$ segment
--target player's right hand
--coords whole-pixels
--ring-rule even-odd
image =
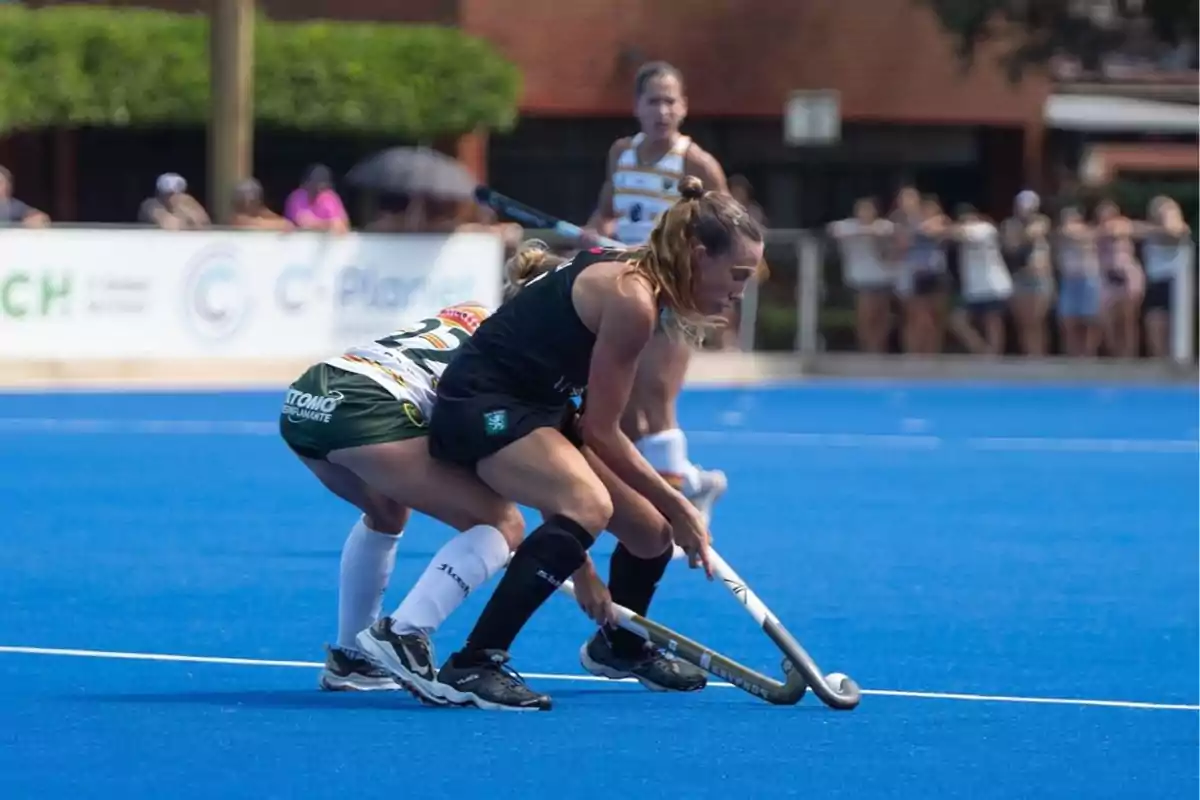
[[[670,521],[674,542],[688,555],[689,565],[693,568],[701,566],[710,581],[713,577],[712,569],[708,555],[710,537],[707,524],[699,510],[686,500]]]

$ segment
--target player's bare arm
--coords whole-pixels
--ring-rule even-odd
[[[624,137],[614,142],[610,149],[607,160],[606,179],[601,189],[596,208],[588,222],[586,228],[590,232],[601,236],[612,237],[615,226],[616,214],[613,205],[613,193],[612,176],[621,155],[625,150],[632,146],[632,138]]]
[[[706,189],[728,193],[729,189],[726,175],[722,167],[716,158],[698,146],[693,144],[687,151],[685,155],[685,168],[686,174],[699,178],[703,183]]]

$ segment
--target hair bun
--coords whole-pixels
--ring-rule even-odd
[[[698,177],[692,176],[687,176],[680,180],[678,188],[682,199],[687,200],[698,200],[704,195],[705,191],[703,183]]]

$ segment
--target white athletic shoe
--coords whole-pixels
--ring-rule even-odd
[[[359,633],[356,638],[357,646],[367,658],[384,669],[423,703],[434,705],[446,705],[448,701],[447,694],[452,688],[438,683],[433,645],[429,637],[422,633],[399,634],[393,629],[390,617],[384,616],[369,628]]]
[[[725,473],[719,470],[704,470],[698,468],[700,479],[700,489],[687,497],[700,511],[706,523],[711,521],[712,510],[715,503],[725,492],[729,486]]]

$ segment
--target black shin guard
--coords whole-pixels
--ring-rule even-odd
[[[625,607],[640,615],[646,614],[658,584],[665,572],[673,556],[673,548],[669,548],[661,555],[652,559],[640,559],[630,553],[624,546],[619,544],[613,553],[610,564],[609,590],[614,603]],[[610,628],[605,631],[615,655],[624,658],[635,658],[641,654],[645,644],[644,639],[624,629]]]
[[[469,636],[462,654],[467,660],[485,650],[508,650],[522,628],[544,602],[585,562],[587,550],[596,539],[574,520],[558,515],[549,518],[529,535],[515,553],[506,571]]]

